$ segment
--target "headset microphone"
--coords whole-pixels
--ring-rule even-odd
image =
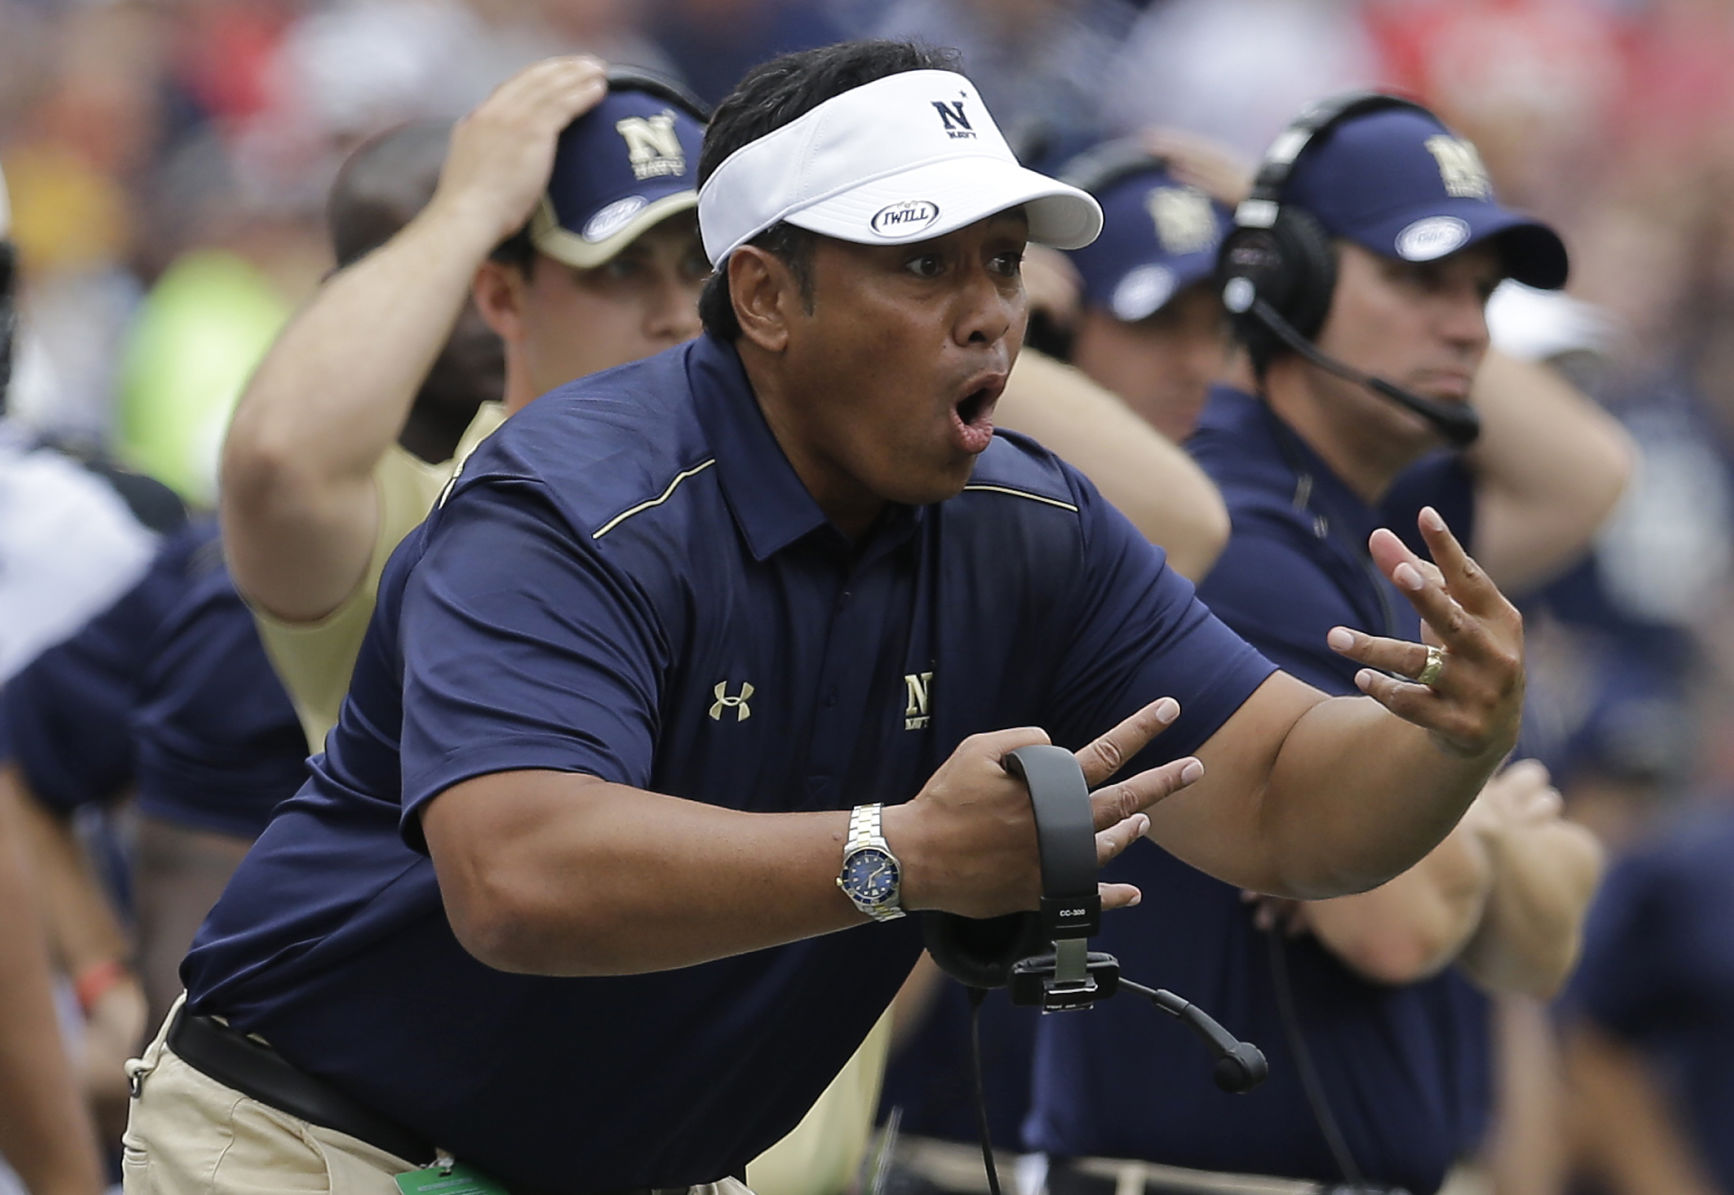
[[[1218,1087],[1233,1094],[1249,1091],[1268,1076],[1268,1064],[1257,1046],[1234,1037],[1201,1009],[1168,991],[1146,987],[1121,977],[1118,961],[1112,954],[1088,950],[1088,939],[1099,927],[1100,913],[1094,831],[1088,785],[1072,751],[1043,743],[1015,749],[1002,759],[1002,767],[1027,784],[1036,826],[1043,885],[1039,911],[981,920],[930,911],[922,914],[927,951],[940,968],[970,988],[972,1008],[977,1010],[988,988],[1007,987],[1012,1004],[1038,1005],[1044,1013],[1085,1010],[1123,988],[1151,999],[1159,1009],[1191,1026],[1215,1057],[1213,1076]],[[999,1195],[999,1183],[988,1135],[978,1041],[974,1061],[982,1151],[990,1195]]]
[[[1268,1076],[1268,1061],[1256,1045],[1236,1038],[1200,1008],[1167,990],[1150,988],[1121,977],[1118,986],[1149,998],[1160,1010],[1185,1022],[1202,1038],[1216,1058],[1213,1075],[1216,1084],[1222,1091],[1237,1094],[1252,1090]]]
[[[1366,374],[1326,354],[1297,330],[1267,301],[1258,295],[1253,283],[1245,277],[1235,277],[1228,280],[1223,290],[1223,303],[1230,313],[1254,317],[1292,350],[1319,368],[1381,396],[1425,418],[1454,447],[1463,448],[1477,440],[1481,425],[1479,416],[1471,407],[1451,405],[1422,397],[1381,378]]]

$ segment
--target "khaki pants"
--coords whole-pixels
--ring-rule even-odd
[[[346,1134],[312,1124],[241,1094],[189,1065],[166,1046],[167,1030],[185,998],[177,999],[158,1034],[141,1057],[126,1064],[135,1093],[123,1142],[122,1172],[125,1195],[261,1195],[284,1192],[322,1192],[331,1195],[399,1195],[394,1177],[427,1162],[401,1159]],[[689,1195],[753,1195],[745,1183],[726,1178],[722,1182],[689,1188]]]
[[[393,1176],[426,1162],[409,1162],[347,1135],[306,1122],[239,1093],[188,1065],[166,1046],[167,1025],[182,1003],[178,999],[159,1033],[140,1058],[128,1063],[127,1072],[135,1091],[123,1143],[122,1171],[125,1195],[252,1195],[267,1192],[326,1192],[332,1195],[399,1195]]]

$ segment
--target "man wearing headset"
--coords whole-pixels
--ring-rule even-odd
[[[1301,905],[1256,900],[1151,851],[1117,861],[1117,873],[1186,915],[1119,918],[1103,936],[1129,976],[1172,987],[1266,1049],[1272,1074],[1262,1089],[1232,1101],[1206,1084],[1186,1041],[1129,1001],[1111,1002],[1088,1018],[1048,1018],[1040,1028],[1030,1144],[1050,1155],[1049,1189],[1058,1195],[1137,1191],[1319,1192],[1346,1181],[1352,1190],[1434,1192],[1482,1137],[1491,1101],[1484,991],[1550,995],[1570,971],[1601,860],[1593,837],[1558,818],[1558,798],[1539,765],[1520,763],[1494,779],[1447,839],[1407,873],[1370,893]],[[1510,517],[1454,456],[1434,455],[1444,439],[1472,434],[1468,403],[1488,341],[1483,306],[1502,277],[1550,288],[1564,283],[1566,255],[1553,231],[1499,207],[1473,149],[1421,108],[1387,96],[1325,101],[1279,140],[1222,251],[1223,275],[1243,346],[1231,384],[1214,389],[1189,448],[1223,489],[1234,525],[1228,548],[1199,591],[1213,611],[1284,667],[1329,692],[1354,692],[1355,671],[1326,645],[1336,625],[1405,638],[1422,631],[1401,593],[1363,551],[1369,532],[1403,509],[1468,529]],[[1578,517],[1597,522],[1624,479],[1618,438],[1606,444],[1616,467],[1589,458]],[[1439,684],[1450,660],[1434,652],[1420,679]]]
[[[906,908],[991,916],[1035,905],[1040,871],[1027,791],[999,761],[1054,734],[1092,785],[1119,771],[1165,726],[1159,747],[1091,799],[1097,858],[1114,856],[1141,832],[1232,881],[1295,896],[1364,889],[1407,867],[1447,832],[1515,739],[1523,679],[1520,620],[1442,526],[1424,527],[1438,574],[1387,535],[1372,547],[1449,649],[1449,678],[1426,687],[1423,645],[1346,631],[1366,697],[1331,698],[1272,668],[1203,609],[1154,548],[1077,473],[1022,436],[995,437],[990,416],[1021,343],[1025,304],[1018,263],[1027,238],[1075,246],[1095,235],[1100,209],[1082,193],[1019,167],[968,80],[936,52],[895,43],[850,43],[768,62],[724,101],[706,134],[699,219],[715,274],[702,301],[705,337],[546,395],[486,440],[388,566],[348,700],[306,787],[281,809],[213,911],[187,959],[188,1001],[136,1065],[128,1189],[247,1189],[246,1161],[357,1191],[423,1190],[460,1179],[452,1156],[515,1190],[591,1192],[717,1184],[789,1129],[875,1022],[921,950]],[[1106,886],[1108,908],[1136,902],[1134,889]]]
[[[1094,194],[1104,207],[1104,232],[1097,241],[1068,255],[1081,283],[1065,357],[1085,375],[1116,394],[1165,435],[1181,443],[1193,434],[1210,387],[1224,375],[1232,342],[1215,277],[1218,248],[1251,184],[1251,168],[1208,141],[1164,130],[1133,141],[1108,142],[1067,163],[1061,175]],[[1470,398],[1482,431],[1462,455],[1464,469],[1452,471],[1476,491],[1476,558],[1508,594],[1524,597],[1558,575],[1585,551],[1631,472],[1632,446],[1616,421],[1546,364],[1490,348],[1473,379]],[[1414,486],[1392,486],[1388,525],[1408,535]],[[1419,464],[1423,480],[1441,466],[1434,457]]]

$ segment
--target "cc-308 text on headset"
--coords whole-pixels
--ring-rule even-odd
[[[982,920],[933,911],[922,913],[925,945],[938,966],[969,989],[974,1010],[990,988],[1007,987],[1013,1003],[1039,1006],[1044,1013],[1083,1010],[1123,989],[1150,998],[1158,1008],[1192,1026],[1216,1057],[1214,1080],[1221,1089],[1236,1093],[1249,1091],[1268,1075],[1267,1061],[1256,1046],[1236,1039],[1205,1013],[1170,991],[1149,988],[1122,977],[1114,955],[1088,950],[1088,938],[1099,928],[1101,912],[1093,819],[1088,785],[1072,751],[1049,745],[1031,745],[1011,751],[1001,763],[1028,786],[1036,824],[1043,891],[1038,911]],[[978,1123],[990,1190],[1000,1195],[988,1132],[979,1048],[972,1010],[972,1046]]]
[[[1426,398],[1327,355],[1314,342],[1329,312],[1337,274],[1337,253],[1325,224],[1297,204],[1289,191],[1297,164],[1348,121],[1386,109],[1409,110],[1438,125],[1434,113],[1409,99],[1383,92],[1356,91],[1324,99],[1306,109],[1272,144],[1258,170],[1249,196],[1237,207],[1234,226],[1221,248],[1218,273],[1223,302],[1257,365],[1267,360],[1282,345],[1318,367],[1421,415],[1450,443],[1460,448],[1474,441],[1481,428],[1473,409]],[[1482,236],[1503,236],[1508,249],[1523,251],[1508,261],[1509,273],[1519,281],[1551,289],[1564,281],[1565,255],[1555,235],[1496,205],[1471,148],[1449,135],[1441,123],[1439,140],[1465,155],[1462,163],[1439,161],[1433,185],[1442,187],[1462,207],[1461,216],[1434,214],[1401,231],[1376,251],[1414,261],[1435,260]],[[1449,180],[1453,170],[1462,175],[1460,191]]]

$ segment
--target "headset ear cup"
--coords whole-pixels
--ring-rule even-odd
[[[1280,343],[1248,305],[1239,310],[1227,301],[1231,286],[1238,282],[1249,284],[1253,295],[1280,310],[1286,303],[1289,283],[1280,242],[1271,229],[1238,227],[1229,233],[1219,250],[1217,276],[1218,293],[1224,297],[1235,336],[1244,345],[1259,369],[1273,356]]]
[[[924,939],[928,952],[941,969],[967,986],[986,989],[1005,987],[1008,983],[1012,967],[1018,962],[1052,948],[1044,938],[1039,914],[1023,913],[988,919],[977,919],[941,912],[922,913]]]
[[[1284,208],[1269,228],[1236,228],[1227,236],[1219,253],[1218,286],[1223,294],[1236,278],[1250,283],[1254,293],[1309,341],[1317,335],[1328,313],[1336,277],[1336,255],[1328,234],[1309,213]],[[1259,371],[1284,348],[1281,341],[1249,307],[1230,313],[1236,336],[1246,346]]]
[[[1322,329],[1331,304],[1337,274],[1337,256],[1329,234],[1309,212],[1285,207],[1279,214],[1272,231],[1281,244],[1288,288],[1278,309],[1303,338],[1314,340]]]

